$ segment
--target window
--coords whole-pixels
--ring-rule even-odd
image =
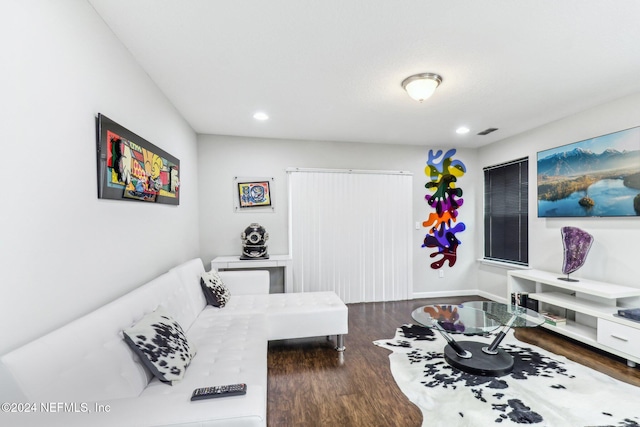
[[[495,166],[484,168],[484,258],[488,260],[499,261],[521,265],[528,265],[528,157]]]

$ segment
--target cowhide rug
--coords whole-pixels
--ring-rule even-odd
[[[444,359],[443,351],[446,341],[436,332],[422,326],[405,325],[397,329],[394,339],[373,341],[375,345],[391,350],[390,361],[391,371],[399,387],[408,398],[421,409],[423,416],[423,426],[466,426],[481,427],[493,425],[505,426],[531,424],[542,426],[574,427],[597,426],[640,426],[640,388],[620,381],[532,345],[517,340],[511,330],[502,342],[501,347],[513,355],[515,360],[514,369],[510,374],[495,378],[467,374],[449,366]],[[465,340],[491,342],[493,336],[469,336],[455,335],[456,340]]]

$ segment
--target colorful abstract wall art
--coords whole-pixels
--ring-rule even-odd
[[[98,165],[98,197],[106,199],[131,200],[178,205],[180,180],[179,175],[179,160],[103,115],[99,114],[97,119],[98,139],[97,143]]]
[[[422,225],[428,229],[422,247],[432,248],[436,249],[429,256],[436,259],[431,263],[431,269],[441,269],[446,262],[450,268],[455,265],[457,257],[457,249],[461,241],[457,239],[457,234],[465,230],[465,224],[458,221],[458,210],[463,204],[462,189],[457,187],[458,178],[462,177],[467,170],[463,162],[453,159],[457,149],[451,149],[442,156],[443,150],[438,150],[435,154],[433,150],[429,150],[427,164],[425,168],[425,174],[430,180],[424,185],[429,191],[424,197],[432,211]]]
[[[238,182],[238,188],[239,206],[243,208],[267,206],[271,206],[271,198],[269,181],[262,181],[260,182]]]

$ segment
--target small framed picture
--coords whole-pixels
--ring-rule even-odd
[[[268,179],[263,181],[243,182],[237,182],[237,187],[238,205],[240,209],[260,207],[267,207],[272,206],[270,182]]]

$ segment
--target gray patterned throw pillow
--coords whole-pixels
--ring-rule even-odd
[[[134,325],[123,331],[125,341],[138,356],[145,366],[161,381],[172,384],[182,379],[190,362],[196,353],[195,346],[189,342],[182,328],[164,308],[160,307],[153,312],[147,315]]]
[[[228,302],[230,298],[230,293],[228,288],[223,283],[221,278],[216,270],[210,270],[212,271],[203,273],[201,277],[201,286],[208,304],[220,308],[224,307]]]

